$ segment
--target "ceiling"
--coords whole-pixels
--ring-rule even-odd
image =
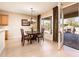
[[[75,2],[64,2],[62,3],[63,9],[63,13],[66,14],[76,12],[78,11],[78,4]]]
[[[70,6],[63,9],[63,13],[66,14],[71,13],[78,12],[78,4],[76,4],[78,3],[74,4]]]
[[[0,10],[3,11],[12,12],[24,14],[31,15],[31,9],[29,8],[33,8],[34,12],[33,10],[33,15],[35,16],[46,12],[46,11],[50,10],[57,5],[59,4],[56,2],[0,2]]]
[[[61,7],[65,8],[78,2],[63,2],[62,4],[64,5]]]

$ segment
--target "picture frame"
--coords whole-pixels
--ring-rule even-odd
[[[22,19],[21,21],[21,25],[24,26],[30,26],[30,22],[26,19]]]

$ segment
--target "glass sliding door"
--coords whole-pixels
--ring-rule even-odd
[[[65,45],[72,48],[79,50],[79,3],[74,3],[76,4],[73,4],[65,8],[63,8],[64,18],[64,25],[63,23],[64,27],[64,45]]]

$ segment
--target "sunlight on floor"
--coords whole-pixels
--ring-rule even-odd
[[[65,49],[63,48],[60,50],[57,49],[57,43],[56,42],[50,42],[46,40],[44,42],[42,41],[39,44],[38,42],[35,42],[33,44],[29,44],[26,42],[26,44],[24,45],[24,47],[21,46],[21,43],[20,40],[8,40],[8,41],[6,41],[6,46],[2,53],[0,54],[0,56],[4,56],[5,57],[6,56],[6,57],[9,56],[9,57],[12,57],[13,56],[13,57],[15,56],[16,57],[17,56],[17,57],[21,57],[22,56],[22,57],[24,56],[24,57],[27,57],[28,56],[29,57],[30,56],[30,57],[64,57],[64,56],[67,57],[67,56],[76,56],[75,54],[77,54],[76,52],[74,55],[73,55],[73,50],[71,50],[69,51],[69,49],[66,49],[66,46]],[[78,56],[78,55],[77,56]]]

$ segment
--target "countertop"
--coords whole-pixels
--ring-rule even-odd
[[[5,31],[2,29],[0,29],[0,32]]]
[[[1,27],[0,25],[0,32],[8,30],[8,26],[5,26]]]
[[[0,29],[0,32],[7,30],[5,29]]]

